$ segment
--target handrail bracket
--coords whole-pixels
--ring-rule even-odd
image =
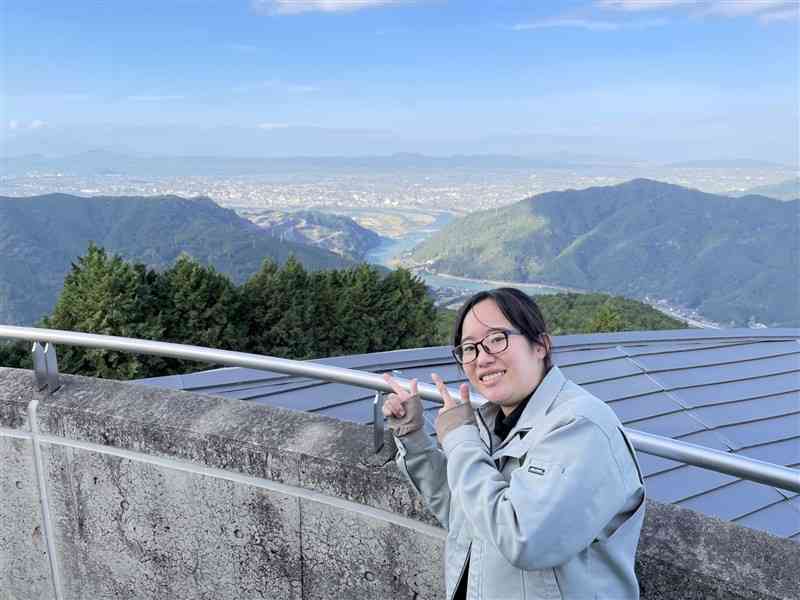
[[[41,391],[47,388],[48,394],[52,394],[60,387],[58,365],[56,349],[54,344],[48,342],[43,346],[39,341],[34,342],[31,350],[34,369],[34,384],[37,391]]]

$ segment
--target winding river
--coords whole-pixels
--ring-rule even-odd
[[[416,274],[421,277],[429,287],[436,289],[441,289],[445,288],[464,291],[464,293],[472,293],[477,291],[499,287],[506,285],[517,287],[531,295],[559,293],[570,290],[553,286],[537,285],[515,282],[484,280],[430,273],[425,271],[420,271]],[[364,256],[367,262],[393,268],[392,262],[428,238],[454,219],[454,215],[447,213],[440,213],[435,221],[424,229],[417,231],[401,238],[387,240]]]

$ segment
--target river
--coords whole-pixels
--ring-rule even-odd
[[[467,294],[483,290],[506,286],[516,287],[532,295],[560,293],[568,290],[559,287],[513,282],[505,282],[458,277],[442,274],[436,274],[425,271],[419,271],[415,273],[424,280],[427,285],[435,290],[440,290],[444,289],[462,291]],[[395,260],[428,238],[455,218],[451,213],[440,213],[434,222],[420,230],[397,239],[388,239],[366,254],[365,258],[367,262],[392,268]]]

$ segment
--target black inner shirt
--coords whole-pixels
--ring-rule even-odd
[[[526,407],[532,395],[531,393],[530,395],[520,402],[510,414],[506,415],[500,410],[495,418],[494,427],[494,432],[501,441],[505,440],[511,430],[515,427]]]

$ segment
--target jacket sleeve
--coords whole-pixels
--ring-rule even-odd
[[[523,570],[551,568],[564,563],[587,547],[622,508],[628,499],[621,471],[616,461],[610,441],[600,427],[584,417],[572,417],[564,420],[529,449],[521,467],[514,470],[508,483],[497,469],[481,442],[476,427],[463,426],[449,434],[444,441],[444,449],[447,459],[447,475],[453,492],[461,496],[466,517],[476,532],[483,538],[490,541],[510,563]]]
[[[422,429],[401,438],[395,438],[397,449],[396,462],[400,470],[406,477],[444,528],[448,530],[449,524],[450,489],[447,484],[447,473],[446,458],[430,436]]]

